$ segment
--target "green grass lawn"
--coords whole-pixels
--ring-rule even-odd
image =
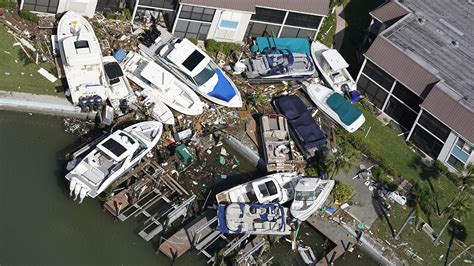
[[[0,24],[0,53],[1,57],[0,64],[0,90],[7,91],[23,92],[37,94],[60,95],[55,92],[55,87],[60,85],[59,81],[52,83],[37,72],[42,67],[50,72],[51,74],[56,75],[56,73],[50,70],[54,67],[50,64],[44,64],[36,65],[26,56],[19,46],[13,46],[14,42],[15,42],[13,36],[7,32],[4,25]]]
[[[317,37],[317,40],[329,47],[332,47],[333,43],[333,40],[336,29],[336,17],[335,13],[331,13],[327,18],[325,18],[322,26]]]
[[[342,55],[350,65],[349,70],[351,74],[355,77],[360,68],[360,63],[357,56],[359,49],[364,41],[371,18],[369,12],[373,10],[384,2],[384,0],[343,0],[344,8],[344,16],[347,24],[344,33],[343,42],[340,51]]]
[[[436,177],[431,168],[422,163],[419,155],[411,150],[401,137],[397,136],[397,132],[390,127],[382,124],[371,112],[366,110],[359,105],[366,118],[363,131],[360,131],[355,134],[362,138],[362,141],[373,153],[386,159],[389,164],[395,169],[396,173],[412,181],[420,183],[427,186],[431,184],[434,190],[439,196],[438,204],[441,211],[445,209],[457,193],[457,189],[455,185],[445,177]],[[439,257],[444,254],[445,256],[450,238],[449,232],[445,231],[441,240],[446,244],[438,247],[433,246],[430,239],[425,233],[414,230],[414,225],[409,227],[405,228],[400,240],[396,241],[392,238],[390,229],[387,221],[383,218],[379,218],[373,225],[371,229],[377,236],[392,243],[399,244],[408,242],[408,245],[397,248],[399,255],[405,257],[410,262],[404,252],[407,247],[413,248],[424,261],[427,264],[431,263],[440,264]],[[403,207],[393,202],[389,219],[393,228],[397,230],[401,227],[411,209],[408,207]],[[420,218],[427,222],[430,217],[432,227],[439,233],[448,218],[439,218],[435,213],[429,217],[421,211]],[[471,244],[474,242],[474,215],[471,215],[462,221],[466,228],[467,236],[464,243]],[[459,253],[461,249],[454,245],[449,257],[452,259]],[[364,138],[367,133],[370,127],[370,131],[366,138]]]

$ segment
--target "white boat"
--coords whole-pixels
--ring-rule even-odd
[[[91,102],[101,102],[106,100],[106,90],[107,82],[102,61],[102,54],[98,40],[90,23],[83,17],[77,13],[69,11],[64,14],[59,22],[57,30],[57,34],[59,49],[70,94],[73,103],[76,104]]]
[[[327,199],[329,197],[330,193],[334,186],[335,182],[334,180],[323,180],[319,178],[313,178],[305,177],[301,178],[295,188],[295,195],[290,210],[293,217],[301,221],[305,221],[307,219],[315,212],[320,209]]]
[[[194,91],[168,71],[148,58],[137,53],[129,52],[121,64],[128,78],[142,88],[156,95],[157,98],[171,108],[181,113],[188,115],[200,115],[203,111],[203,105],[201,101]]]
[[[240,93],[235,85],[232,81],[217,65],[210,57],[187,39],[173,38],[164,43],[159,42],[149,48],[142,47],[144,51],[162,64],[168,66],[169,70],[182,79],[187,81],[187,84],[203,97],[210,101],[226,107],[240,108],[243,105]]]
[[[294,188],[301,177],[296,173],[277,173],[269,175],[239,185],[228,190],[223,191],[217,194],[216,197],[218,203],[277,203],[282,204],[293,199],[294,193]]]
[[[341,94],[357,91],[356,85],[353,79],[349,73],[347,69],[349,65],[337,50],[329,48],[320,42],[314,40],[311,45],[311,52],[316,65],[320,72],[322,76],[330,88],[337,92]]]
[[[136,101],[136,97],[132,89],[128,80],[124,75],[122,68],[113,56],[107,56],[103,58],[104,68],[107,78],[109,87],[106,90],[108,99],[114,109],[117,113],[121,114],[121,107],[125,107],[132,106]]]
[[[143,102],[145,107],[147,107],[152,118],[156,120],[165,124],[174,125],[175,121],[174,116],[172,112],[167,105],[160,100],[159,100],[158,96],[151,91],[149,90],[142,90],[141,93],[145,98]]]
[[[221,232],[227,234],[241,234],[248,233],[252,235],[287,235],[291,234],[291,220],[288,216],[288,209],[283,207],[279,204],[255,204],[234,203],[226,205],[224,204],[219,204],[217,209],[218,229]]]
[[[264,155],[267,166],[267,172],[280,171],[292,171],[294,170],[292,145],[286,117],[279,114],[269,114],[267,115],[263,115],[260,119],[260,126]]]
[[[352,133],[361,127],[365,123],[365,118],[361,111],[342,96],[334,91],[320,84],[312,84],[304,83],[304,89],[308,95],[317,107],[320,110],[331,118],[349,132]]]
[[[300,256],[306,265],[316,265],[317,261],[317,259],[314,253],[311,248],[312,247],[306,246],[299,246],[298,248],[298,252],[300,255]]]
[[[90,149],[85,150],[74,159],[68,166],[71,170],[65,177],[70,183],[70,195],[75,194],[75,200],[79,197],[81,202],[87,196],[94,198],[96,197],[114,182],[127,172],[141,160],[158,142],[162,133],[163,127],[161,122],[151,121],[137,123],[122,130],[118,130],[108,136]]]

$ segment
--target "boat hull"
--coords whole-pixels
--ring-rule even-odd
[[[323,180],[321,185],[325,186],[324,187],[321,192],[315,200],[308,207],[304,208],[298,206],[306,206],[307,203],[300,201],[294,200],[290,208],[291,215],[295,218],[301,221],[307,220],[310,216],[321,208],[329,196],[334,186],[335,182],[334,180]]]

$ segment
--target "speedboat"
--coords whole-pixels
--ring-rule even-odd
[[[79,197],[81,203],[86,196],[95,198],[118,179],[125,174],[141,160],[158,142],[162,133],[163,127],[161,123],[156,121],[147,121],[137,123],[122,130],[117,130],[90,148],[84,150],[79,154],[68,164],[68,168],[72,169],[65,177],[70,183],[70,194],[75,196],[75,200]]]
[[[123,71],[121,67],[117,61],[113,56],[107,56],[103,58],[104,67],[108,82],[109,85],[106,91],[109,102],[117,113],[121,114],[121,108],[126,107],[133,105],[136,101],[136,97],[132,89],[128,80],[124,75]]]
[[[69,11],[64,14],[59,22],[57,29],[58,46],[68,86],[68,90],[73,104],[80,105],[84,108],[88,107],[92,109],[92,105],[102,104],[106,99],[106,87],[108,83],[106,78],[102,60],[102,54],[98,40],[90,23],[82,16],[72,11]]]
[[[125,71],[128,78],[142,88],[156,95],[157,98],[171,108],[181,113],[188,115],[200,115],[203,111],[203,105],[201,101],[194,91],[168,71],[167,70],[146,57],[134,52],[129,52],[126,57],[122,62],[122,66]]]
[[[294,171],[292,144],[289,132],[287,120],[283,115],[275,114],[270,114],[268,115],[263,115],[260,120],[260,126],[263,146],[264,155],[267,165],[267,172],[280,171]]]
[[[329,196],[332,189],[333,189],[335,182],[334,180],[323,180],[319,178],[313,178],[305,177],[300,179],[295,189],[295,195],[290,210],[293,217],[301,221],[305,221],[307,219],[315,212],[320,209]]]
[[[158,42],[150,47],[140,46],[142,50],[183,80],[200,95],[210,101],[226,107],[240,108],[243,105],[240,93],[235,85],[231,80],[208,55],[187,39],[172,38],[166,42]]]
[[[269,175],[239,185],[228,190],[223,191],[217,194],[216,197],[218,203],[277,203],[282,204],[293,199],[294,193],[294,188],[300,178],[300,176],[296,173],[277,173]]]
[[[218,229],[221,232],[227,234],[241,234],[248,233],[252,235],[287,235],[291,234],[291,221],[288,217],[288,209],[283,207],[279,204],[255,204],[234,203],[226,205],[224,204],[219,204],[217,209]]]
[[[294,53],[287,49],[266,49],[264,53],[258,54],[248,58],[241,59],[240,62],[246,65],[246,69],[243,74],[251,81],[254,80],[263,80],[306,79],[314,74],[316,70],[312,58],[306,54],[302,53]]]
[[[351,99],[352,102],[357,102],[361,96],[357,91],[356,84],[347,69],[349,65],[337,50],[329,48],[320,42],[314,40],[311,45],[311,52],[316,65],[328,86],[338,93],[348,95]]]
[[[334,91],[320,84],[311,84],[305,83],[304,89],[308,95],[317,107],[320,110],[331,118],[349,132],[352,133],[361,127],[365,123],[365,118],[361,111],[342,96]]]

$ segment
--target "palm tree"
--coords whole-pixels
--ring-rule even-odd
[[[429,218],[431,214],[436,208],[436,204],[437,194],[433,193],[433,191],[427,187],[417,183],[414,187],[412,193],[412,197],[408,203],[412,208],[407,218],[398,231],[394,238],[398,240],[402,232],[411,219],[415,217],[415,226],[418,224],[420,211],[423,211],[428,217],[428,221],[430,225],[431,223]]]
[[[434,241],[434,244],[437,245],[439,244],[439,241],[444,231],[445,231],[449,224],[453,219],[460,220],[468,215],[472,209],[472,205],[471,200],[472,200],[471,195],[467,194],[468,193],[464,193],[458,197],[448,208],[446,211],[449,215],[448,219],[438,236]]]
[[[328,173],[330,173],[330,177],[332,178],[340,172],[349,173],[352,168],[356,165],[360,156],[360,152],[352,147],[349,143],[343,142],[339,146],[335,153],[331,153],[327,156],[325,165]]]
[[[472,194],[474,191],[474,166],[471,162],[469,164],[465,166],[464,171],[461,172],[460,184],[459,185],[458,189],[460,193],[458,193],[450,203],[443,211],[440,216],[442,216],[444,213],[446,211],[451,207],[458,198],[466,192],[468,194]]]

